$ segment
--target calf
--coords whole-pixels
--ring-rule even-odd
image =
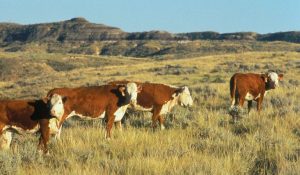
[[[124,115],[129,104],[131,103],[134,105],[136,104],[137,94],[139,89],[135,83],[127,83],[122,85],[107,85],[90,87],[68,88],[58,88],[50,90],[47,95],[48,99],[48,104],[51,115],[61,119],[59,126],[59,137],[61,129],[62,122],[72,116],[78,116],[82,118],[90,118],[94,119],[107,117],[106,135],[106,139],[111,137],[111,130],[112,126],[115,121],[120,121]]]
[[[48,111],[46,103],[42,100],[0,100],[0,133],[1,137],[0,141],[2,149],[8,149],[10,146],[12,138],[12,133],[14,132],[22,134],[23,133],[35,133],[39,131],[41,134],[39,141],[39,146],[45,153],[48,151],[47,144],[48,143],[50,134],[56,134],[58,131],[58,124],[59,122],[57,118],[51,118]]]
[[[159,121],[161,129],[165,129],[164,124],[164,120],[162,115],[166,114],[171,111],[171,110],[175,105],[188,106],[193,106],[193,101],[190,92],[187,86],[178,87],[166,85],[165,84],[147,83],[135,82],[141,87],[141,91],[137,97],[137,105],[133,109],[144,111],[150,111],[152,114],[152,125],[155,129],[157,121]],[[125,81],[117,81],[111,82],[108,84],[115,84],[129,82],[124,80]]]
[[[245,74],[241,73],[237,73],[232,76],[230,80],[230,87],[231,103],[231,107],[232,111],[236,110],[240,107],[242,107],[246,99],[247,102],[248,100],[248,114],[250,111],[252,106],[252,102],[253,100],[257,102],[257,110],[260,111],[262,103],[264,96],[269,90],[274,89],[279,85],[278,81],[283,79],[283,74],[278,74],[274,72],[271,72],[264,74],[245,73]],[[238,117],[237,114],[232,114],[234,120]]]

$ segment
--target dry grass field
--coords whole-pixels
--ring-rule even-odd
[[[68,120],[64,125],[60,142],[50,141],[50,156],[41,155],[37,150],[38,135],[15,135],[10,151],[0,151],[0,174],[131,174],[224,174],[228,175],[253,174],[286,174],[293,175],[300,174],[300,52],[249,52],[233,54],[215,55],[178,59],[171,59],[159,60],[144,58],[112,57],[32,52],[0,52],[0,99],[33,99],[42,97],[51,89],[55,87],[70,87],[96,85],[104,84],[110,81],[126,79],[189,86],[194,100],[194,106],[190,108],[176,107],[173,112],[165,116],[167,130],[152,132],[150,113],[144,112],[129,112],[123,133],[113,128],[113,137],[110,141],[104,139],[104,128],[101,120],[82,121],[75,119]],[[255,109],[234,125],[227,111],[230,105],[229,86],[229,78],[236,72],[264,72],[270,69],[284,73],[284,79],[279,88],[268,93],[263,102],[263,110],[259,116]]]

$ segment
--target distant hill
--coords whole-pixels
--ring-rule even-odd
[[[260,34],[253,32],[219,33],[211,31],[203,32],[177,33],[170,33],[166,31],[157,31],[135,32],[131,33],[123,31],[119,28],[98,24],[92,23],[83,18],[75,18],[68,20],[59,22],[23,25],[12,23],[0,23],[0,50],[14,52],[14,51],[35,50],[35,51],[42,50],[48,52],[56,52],[79,53],[90,54],[113,55],[138,56],[141,57],[162,55],[195,53],[224,52],[233,52],[259,50],[277,50],[273,46],[269,46],[265,49],[259,48],[261,44],[255,42],[265,41],[270,42],[276,41],[294,43],[300,43],[300,32],[293,31],[289,32],[282,32],[266,34]],[[293,45],[292,50],[289,46],[288,50],[299,51],[299,48]],[[222,41],[236,42],[225,46]],[[206,43],[202,45],[205,40],[212,42],[212,46]],[[285,50],[286,46],[280,46],[281,50]],[[198,41],[202,41],[200,45]]]
[[[125,38],[127,34],[118,28],[106,26],[101,24],[94,24],[89,22],[83,18],[75,18],[65,21],[52,23],[48,23],[28,25],[21,25],[4,23],[0,24],[0,41],[5,42],[13,42],[18,41],[22,42],[43,41],[74,41],[105,40],[109,40],[120,39]]]
[[[173,34],[165,31],[136,32],[132,33],[125,32],[118,28],[104,25],[91,23],[83,18],[74,18],[69,20],[59,22],[25,25],[10,23],[0,23],[0,42],[13,42],[18,41],[22,42],[41,41],[93,41],[116,40],[200,40],[246,40],[269,41],[283,41],[300,43],[300,32],[284,32],[265,34],[260,34],[252,32],[225,33],[221,34],[216,32],[197,32]]]

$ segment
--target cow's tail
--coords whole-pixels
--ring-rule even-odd
[[[235,98],[236,94],[235,96],[236,92],[236,77],[237,76],[233,75],[230,80],[230,90],[231,102],[231,106],[232,108],[235,104]]]

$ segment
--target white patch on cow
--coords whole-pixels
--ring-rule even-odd
[[[145,108],[137,104],[137,105],[133,107],[133,109],[140,111],[145,111],[149,112],[153,110],[153,107],[149,108]],[[132,107],[133,106],[129,106],[129,108],[132,108]]]
[[[55,118],[53,118],[49,120],[49,125],[48,125],[50,130],[50,134],[58,134],[59,133],[61,128],[59,128],[59,120]]]
[[[17,126],[11,125],[13,126],[6,126],[8,130],[9,127],[9,129],[13,129],[14,130],[20,134],[27,133],[35,133],[40,129],[40,125],[38,123],[34,128],[25,130],[25,129],[22,128]]]
[[[50,111],[51,115],[58,118],[59,119],[63,116],[64,112],[63,96],[62,98],[62,96],[57,94],[53,94],[50,100]]]
[[[103,119],[105,116],[106,111],[105,113],[105,111],[96,118],[100,118]]]
[[[75,112],[76,111],[72,111],[66,118],[67,119],[73,116],[77,116],[81,118],[82,119],[89,119],[87,120],[92,119],[101,119],[105,117],[105,111],[97,117],[86,116]]]
[[[55,140],[60,140],[60,139],[61,134],[62,126],[60,126],[58,131],[55,135],[55,137],[54,135]]]
[[[233,108],[235,104],[235,97],[233,97],[231,105],[231,108]]]
[[[192,106],[193,104],[193,100],[192,98],[189,90],[188,87],[184,86],[183,88],[185,89],[179,94],[179,98],[178,101],[181,106]]]
[[[6,150],[10,148],[10,146],[12,138],[12,131],[7,130],[3,132],[0,137],[0,147],[1,149],[5,149]]]
[[[248,92],[245,97],[245,100],[249,100],[249,101],[254,99],[254,96]]]
[[[244,99],[249,101],[258,99],[260,96],[260,92],[257,97],[255,97],[251,94],[248,92],[245,97],[246,98]]]
[[[160,115],[162,115],[166,114],[171,111],[173,107],[177,104],[178,104],[178,98],[180,97],[176,96],[178,97],[173,97],[173,99],[166,102],[162,107],[160,113]]]
[[[170,100],[165,102],[165,103],[162,107],[161,112],[160,110],[160,115],[166,114],[171,111],[174,106],[178,104],[182,106],[191,106],[193,105],[193,101],[189,91],[188,87],[185,86],[183,90],[180,94],[179,93],[177,96],[175,92],[172,96],[174,98]]]
[[[255,100],[256,100],[261,96],[260,92],[256,98],[255,96]]]
[[[125,113],[128,106],[129,105],[124,105],[126,106],[119,107],[115,113],[114,112],[115,117],[115,121],[114,119],[115,123],[117,121],[121,121]]]
[[[275,83],[275,87],[277,87],[279,85],[278,80],[278,74],[274,72],[270,72],[269,74],[268,72],[268,76],[271,80],[271,81]]]
[[[137,99],[138,89],[136,83],[130,82],[131,83],[127,83],[126,86],[127,93],[128,93],[130,97],[130,101],[135,107],[137,103]]]

